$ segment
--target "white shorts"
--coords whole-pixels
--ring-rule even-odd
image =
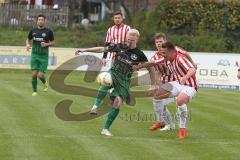
[[[173,97],[177,97],[180,93],[184,93],[191,99],[196,95],[196,91],[194,87],[192,87],[184,85],[179,84],[179,82],[175,81],[170,82],[168,83],[172,85],[172,87],[171,91],[170,91]]]
[[[154,101],[160,101],[165,105],[169,104],[175,101],[176,98],[174,97],[170,97],[172,98],[167,98],[159,100],[155,99],[152,100]]]

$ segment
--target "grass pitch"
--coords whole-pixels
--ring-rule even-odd
[[[200,89],[198,94],[189,105],[190,111],[190,120],[188,124],[188,135],[186,139],[181,142],[178,138],[177,131],[165,132],[151,132],[146,129],[152,125],[152,119],[144,118],[137,119],[136,114],[147,115],[152,114],[152,103],[151,98],[138,98],[137,103],[135,107],[122,106],[119,117],[115,121],[110,131],[115,135],[110,138],[105,137],[100,134],[106,115],[100,117],[93,120],[81,122],[77,121],[63,121],[56,116],[54,111],[57,103],[64,99],[70,99],[74,101],[70,110],[76,114],[87,111],[91,108],[94,99],[89,97],[61,94],[51,89],[46,93],[41,91],[42,87],[40,81],[38,82],[39,90],[39,94],[36,98],[31,96],[31,75],[30,71],[15,70],[6,70],[0,69],[0,85],[1,83],[0,98],[0,159],[7,160],[74,160],[78,159],[82,160],[87,159],[108,160],[123,160],[130,159],[143,160],[160,159],[169,160],[173,159],[186,160],[201,160],[205,159],[224,160],[240,160],[240,140],[240,91],[235,91]],[[83,74],[79,73],[73,73],[66,79],[66,83],[77,85],[90,86],[97,89],[98,85],[95,83],[89,83],[83,82]],[[175,105],[171,104],[168,108],[174,113],[175,111]]]

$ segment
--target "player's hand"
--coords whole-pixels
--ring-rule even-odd
[[[27,44],[26,46],[26,50],[29,51],[30,51],[31,47],[30,44]]]
[[[78,55],[80,55],[80,53],[85,51],[86,50],[80,48],[76,50],[75,53],[76,57]]]
[[[139,71],[137,70],[141,69],[141,64],[140,63],[137,65],[133,65],[132,67],[133,71]]]
[[[41,47],[44,47],[42,48],[49,46],[49,44],[44,42],[42,42],[40,43]]]
[[[185,84],[187,80],[186,76],[182,77],[180,77],[179,80],[180,80],[180,84],[183,85]]]
[[[132,68],[133,71],[138,71],[139,70],[138,65],[133,65]]]
[[[238,70],[237,78],[240,80],[240,70]]]
[[[82,51],[76,50],[75,53],[76,56],[80,55],[80,52]]]
[[[106,66],[107,62],[107,61],[104,57],[101,61],[102,65],[105,66]]]

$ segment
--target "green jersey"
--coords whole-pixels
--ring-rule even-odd
[[[148,61],[147,58],[143,52],[139,49],[138,48],[123,50],[121,48],[117,47],[112,47],[114,48],[109,51],[113,51],[116,52],[114,63],[110,70],[110,71],[113,81],[114,92],[118,93],[115,95],[118,95],[125,99],[127,95],[128,95],[131,77],[133,73],[132,65],[136,65],[140,63],[146,62]]]
[[[41,47],[41,42],[49,43],[47,42],[52,41],[54,40],[54,36],[52,31],[50,29],[46,28],[41,29],[37,28],[34,28],[29,32],[28,37],[29,40],[33,40],[32,53],[32,55],[36,55],[49,57],[48,56],[48,52],[49,48],[48,46],[46,47]]]

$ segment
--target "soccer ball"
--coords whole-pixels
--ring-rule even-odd
[[[112,84],[112,78],[110,73],[106,72],[103,72],[99,74],[97,78],[97,82],[102,85],[107,86],[111,86]]]

